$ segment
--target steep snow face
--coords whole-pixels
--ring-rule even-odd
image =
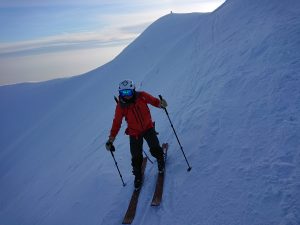
[[[192,207],[171,211],[177,215],[183,225],[187,214],[193,211],[196,216],[190,222],[204,221],[209,224],[298,224],[300,220],[299,213],[299,187],[297,179],[299,179],[299,158],[300,136],[299,116],[300,82],[298,72],[300,68],[299,47],[299,2],[293,1],[286,3],[270,4],[265,1],[230,1],[209,17],[205,25],[201,24],[193,34],[193,38],[182,42],[192,43],[186,55],[188,66],[183,69],[179,67],[174,71],[182,71],[178,78],[178,86],[168,93],[173,105],[180,105],[182,110],[176,112],[174,116],[181,134],[190,142],[195,150],[190,157],[194,159],[199,173],[192,178],[183,179],[181,188],[185,196],[176,200],[177,204],[187,201]],[[197,194],[184,191],[197,188]],[[196,186],[193,180],[199,180]],[[183,80],[184,75],[189,78]]]
[[[24,84],[0,87],[0,121],[1,125],[0,178],[1,189],[0,222],[7,224],[120,224],[126,209],[132,189],[132,183],[128,139],[123,136],[124,130],[123,126],[115,143],[117,159],[127,185],[123,189],[110,155],[105,151],[104,146],[110,128],[115,106],[113,98],[119,81],[128,78],[135,80],[139,90],[148,91],[154,95],[162,94],[169,103],[168,111],[193,169],[190,173],[186,173],[186,165],[168,121],[162,110],[151,108],[161,142],[167,141],[170,145],[163,203],[158,210],[149,207],[156,174],[156,164],[148,166],[134,224],[249,224],[253,225],[270,224],[295,225],[300,223],[300,164],[300,88],[299,72],[300,68],[300,2],[295,0],[281,1],[229,0],[212,14],[169,14],[155,22],[117,57],[108,64],[82,76],[33,84]]]

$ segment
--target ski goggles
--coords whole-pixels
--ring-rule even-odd
[[[133,90],[131,89],[122,89],[124,90],[119,90],[119,93],[121,97],[128,97],[133,96]]]

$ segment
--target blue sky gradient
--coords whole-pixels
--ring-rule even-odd
[[[135,0],[129,1],[114,0],[110,1],[102,0],[66,0],[62,1],[56,0],[45,0],[41,1],[35,0],[1,0],[0,5],[0,25],[1,29],[0,42],[0,85],[28,81],[38,81],[80,74],[102,65],[111,60],[118,54],[144,30],[157,19],[167,14],[171,11],[180,13],[197,12],[210,12],[222,4],[225,0],[212,0],[184,1],[172,0],[139,1]],[[80,59],[77,55],[82,54],[88,56]]]

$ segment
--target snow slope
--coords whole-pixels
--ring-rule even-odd
[[[110,155],[103,147],[110,129],[115,105],[113,98],[118,82],[127,77],[135,80],[139,90],[145,90],[156,96],[161,93],[168,101],[170,115],[193,169],[190,173],[186,172],[186,165],[164,111],[151,107],[161,142],[170,142],[163,204],[157,208],[150,208],[156,173],[156,164],[147,166],[145,181],[141,194],[136,217],[133,224],[202,225],[269,225],[273,224],[288,225],[300,224],[300,80],[300,2],[296,0],[279,1],[255,0],[228,0],[218,10],[208,14],[169,14],[155,22],[110,63],[81,76],[38,83],[19,84],[0,87],[0,188],[0,225],[26,224],[41,224],[45,225],[62,224],[83,225],[104,224],[121,224],[133,188],[127,137],[123,135],[125,123],[116,141],[116,157],[127,186],[122,186]]]

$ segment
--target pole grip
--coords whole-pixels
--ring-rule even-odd
[[[167,109],[165,107],[162,107],[166,113],[169,118],[169,115]],[[161,101],[162,101],[163,98],[162,98],[162,95],[158,95]],[[169,119],[170,120],[170,119]],[[171,122],[171,121],[170,121]]]
[[[110,151],[113,152],[115,151],[115,148],[113,144],[112,143]]]

